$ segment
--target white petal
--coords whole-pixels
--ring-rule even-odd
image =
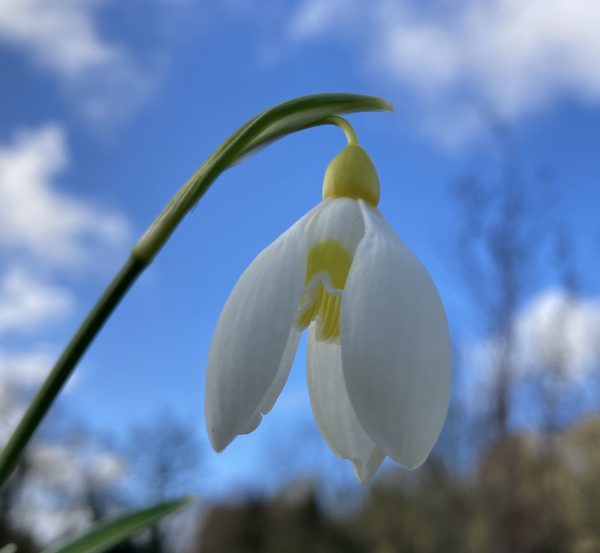
[[[329,446],[338,456],[352,461],[358,479],[364,483],[368,482],[384,460],[385,455],[373,442],[361,427],[349,400],[344,381],[340,346],[334,343],[317,341],[314,322],[310,327],[307,350],[307,377],[312,409],[319,428]]]
[[[438,437],[447,412],[451,381],[451,349],[445,313],[435,286],[424,267],[397,236],[378,211],[360,202],[366,226],[365,236],[358,246],[342,299],[341,312],[341,339],[344,376],[350,400],[362,426],[377,445],[396,461],[409,468],[415,468],[425,461]]]
[[[207,368],[205,411],[207,428],[212,445],[218,451],[224,449],[237,435],[252,431],[261,422],[259,411],[266,412],[272,407],[287,378],[297,343],[295,332],[290,333],[304,286],[306,263],[306,250],[304,228],[310,217],[321,206],[317,206],[283,234],[257,257],[239,279],[222,312],[212,341]]]
[[[293,327],[289,335],[276,377],[263,399],[259,407],[259,411],[263,414],[267,414],[272,409],[284,386],[296,353],[301,333]]]
[[[259,425],[262,419],[262,415],[266,414],[271,410],[282,391],[289,374],[297,349],[301,333],[292,328],[288,338],[282,358],[275,378],[264,396],[260,405],[252,417],[239,432],[239,434],[248,434],[255,430]]]
[[[358,201],[346,198],[323,200],[322,207],[306,225],[305,233],[308,248],[325,240],[337,240],[352,255],[364,234],[364,223]]]

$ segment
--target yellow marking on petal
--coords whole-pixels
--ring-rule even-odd
[[[323,283],[318,283],[316,290],[309,290],[304,293],[301,311],[296,320],[296,328],[303,331],[312,321],[316,320],[316,331],[317,339],[325,341],[335,340],[340,334],[340,318],[341,296],[327,292]],[[328,275],[331,287],[341,293],[345,286],[352,261],[352,255],[336,240],[329,239],[315,245],[308,251],[307,268],[305,282],[308,286],[320,272]]]
[[[331,285],[334,289],[343,290],[352,261],[352,256],[342,245],[338,240],[329,239],[321,242],[311,247],[308,253],[306,278],[305,283],[307,286],[317,274],[321,272],[325,272],[330,275]]]

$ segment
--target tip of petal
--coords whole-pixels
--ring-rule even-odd
[[[430,451],[428,451],[424,454],[417,455],[417,454],[405,451],[400,454],[395,454],[388,452],[390,458],[405,468],[409,470],[414,470],[419,468],[427,459],[429,457]]]
[[[355,474],[360,483],[364,485],[368,484],[373,477],[384,460],[387,455],[380,449],[375,447],[366,463],[359,459],[355,458],[351,460],[354,468]]]
[[[368,474],[363,471],[362,463],[358,460],[351,460],[354,470],[356,477],[361,484],[364,485],[368,484],[371,479],[373,475],[372,474]]]
[[[224,429],[209,425],[207,429],[212,448],[218,453],[222,452],[238,435],[248,434],[254,431],[259,426],[262,419],[261,413],[257,413],[248,420],[242,428],[232,431],[225,432]]]
[[[208,433],[210,442],[215,452],[219,453],[223,451],[231,442],[235,436],[228,439],[221,435],[216,429],[212,428],[208,428]]]

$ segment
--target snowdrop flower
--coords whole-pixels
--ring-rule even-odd
[[[386,456],[411,469],[423,464],[437,439],[446,415],[450,390],[450,342],[444,310],[435,287],[424,267],[393,231],[377,207],[379,199],[379,179],[367,152],[352,141],[331,163],[325,175],[322,202],[293,225],[255,259],[238,281],[220,316],[210,350],[206,381],[206,424],[214,450],[221,451],[238,435],[253,431],[272,408],[287,379],[302,330],[308,329],[307,378],[313,413],[326,442],[338,456],[352,461],[359,481],[369,481]]]

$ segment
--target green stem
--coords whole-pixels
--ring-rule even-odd
[[[298,98],[278,105],[258,115],[232,134],[208,159],[178,192],[158,216],[134,247],[129,258],[92,310],[66,348],[34,398],[0,455],[0,487],[4,484],[16,466],[27,444],[82,356],[112,312],[120,302],[136,279],[152,261],[178,225],[221,173],[245,157],[272,142],[288,134],[319,125],[330,124],[336,125],[343,129],[349,142],[357,141],[351,125],[335,114],[359,111],[372,111],[393,110],[392,106],[380,98],[347,94],[321,94]]]
[[[317,122],[319,124],[328,124],[337,126],[342,129],[346,137],[347,141],[349,145],[358,145],[359,143],[357,135],[354,129],[350,123],[345,119],[341,117],[337,116],[330,116],[332,117],[327,117]]]

